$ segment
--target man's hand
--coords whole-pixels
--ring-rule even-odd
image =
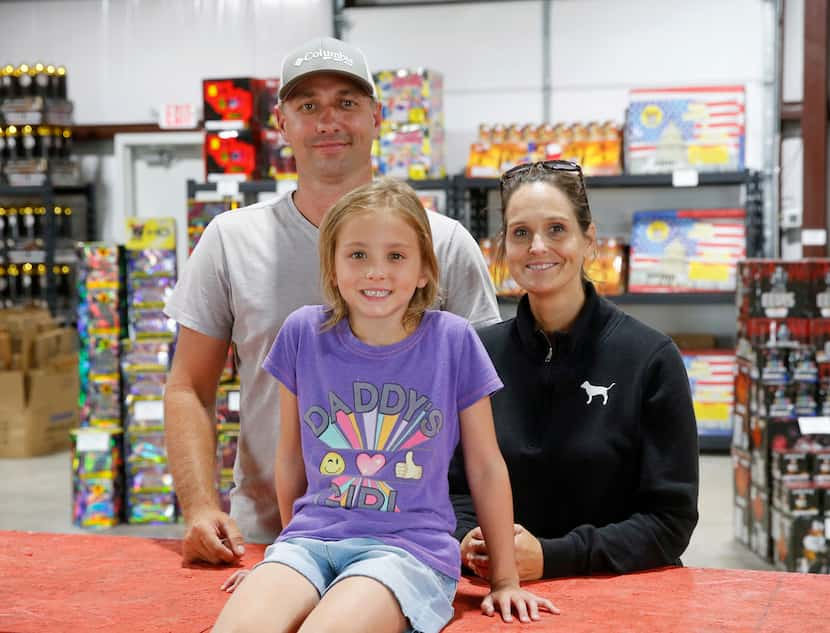
[[[214,564],[228,564],[236,562],[244,553],[244,539],[235,522],[229,515],[217,509],[207,509],[195,515],[189,523],[183,544],[183,564],[202,561]]]
[[[544,566],[544,559],[541,544],[535,536],[519,524],[514,524],[514,548],[517,570],[521,581],[536,580],[542,577]],[[485,579],[489,579],[490,572],[488,551],[480,527],[478,526],[467,533],[461,543],[461,561],[477,575]]]

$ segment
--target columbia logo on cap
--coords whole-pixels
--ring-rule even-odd
[[[320,48],[306,52],[304,56],[295,58],[294,66],[300,67],[305,62],[311,61],[316,59],[331,60],[342,63],[348,66],[354,66],[354,60],[350,57],[339,51],[330,50],[328,49]]]

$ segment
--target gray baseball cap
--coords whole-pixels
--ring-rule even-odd
[[[279,99],[283,102],[300,80],[311,74],[319,72],[331,72],[343,75],[353,80],[364,89],[373,99],[377,97],[372,74],[364,54],[357,48],[337,39],[329,37],[322,37],[312,39],[287,54],[282,63]]]

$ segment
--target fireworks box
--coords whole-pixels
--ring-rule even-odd
[[[626,119],[624,158],[627,174],[669,173],[679,169],[692,169],[702,172],[744,170],[745,150],[745,95],[743,86],[716,86],[712,87],[686,87],[663,89],[637,89],[630,91]]]
[[[830,574],[830,564],[828,560],[828,540],[830,536],[830,521],[819,515],[796,516],[772,507],[771,514],[771,533],[773,541],[773,562],[776,568],[786,571],[808,573]]]
[[[807,298],[806,310],[810,316],[817,317],[830,318],[830,259],[815,259],[807,263],[810,267],[811,288]]]
[[[750,530],[751,522],[750,499],[751,475],[750,456],[745,452],[732,448],[732,455],[733,467],[734,503],[733,526],[735,539],[747,546],[750,544]]]
[[[629,272],[629,292],[693,292],[734,291],[736,287],[736,265],[746,254],[745,210],[735,209],[698,209],[647,211],[635,212],[633,219]]]
[[[682,350],[682,356],[690,382],[695,413],[699,432],[704,433],[730,433],[732,428],[732,418],[735,366],[735,354],[729,350]]]
[[[269,129],[250,129],[210,131],[205,134],[204,150],[207,180],[212,182],[223,179],[246,180],[268,179],[296,177],[296,168],[292,151],[278,131]]]
[[[750,494],[751,521],[750,532],[750,548],[757,554],[766,560],[771,560],[770,515],[770,509],[768,495],[765,489],[756,485],[753,479]]]
[[[376,172],[381,175],[406,179],[419,180],[430,178],[443,178],[446,174],[444,159],[444,136],[442,127],[424,124],[407,124],[382,133],[378,142],[373,145],[374,163]]]
[[[399,125],[412,123],[419,124],[430,122],[443,125],[443,75],[439,72],[422,68],[414,69],[402,68],[375,72],[374,78],[382,108],[383,124],[389,128]]]
[[[275,128],[274,110],[278,101],[279,79],[259,79],[247,77],[236,78],[210,79],[203,80],[203,100],[205,129],[210,130],[235,129],[261,127]]]
[[[779,319],[811,316],[814,311],[810,304],[815,304],[812,276],[814,268],[810,262],[753,259],[741,262],[739,268],[738,307],[741,317],[762,317]]]
[[[597,238],[597,258],[590,262],[586,262],[586,273],[596,287],[599,294],[606,295],[618,295],[625,292],[625,282],[627,275],[627,245],[620,240],[613,238]]]

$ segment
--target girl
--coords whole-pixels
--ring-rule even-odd
[[[457,442],[461,441],[472,493],[492,555],[491,591],[482,602],[482,612],[492,616],[497,608],[508,622],[513,608],[521,621],[539,620],[539,607],[558,613],[551,603],[520,589],[512,551],[512,503],[506,469],[495,440],[489,396],[502,385],[475,333],[466,321],[449,313],[428,310],[438,295],[438,275],[428,218],[414,191],[405,184],[386,179],[361,187],[344,197],[327,213],[320,228],[321,283],[328,305],[302,307],[287,318],[263,366],[279,380],[281,432],[276,457],[276,484],[281,516],[290,519],[274,544],[226,604],[213,631],[321,631],[438,632],[449,620],[460,567],[459,546],[451,535],[455,521],[448,493],[447,468]],[[225,584],[232,589],[238,583],[238,575]]]
[[[688,379],[681,356],[669,337],[635,320],[598,295],[584,273],[585,262],[596,253],[596,236],[580,167],[570,161],[545,161],[516,166],[501,177],[503,225],[497,256],[524,291],[514,319],[480,330],[480,336],[505,386],[492,400],[497,435],[510,475],[515,509],[515,555],[521,580],[632,571],[679,564],[697,521],[698,467],[697,430]],[[465,455],[459,455],[450,468],[450,489],[458,521],[456,536],[461,542],[463,563],[485,579],[495,571],[491,539],[478,528],[483,517],[474,510],[464,471]]]

